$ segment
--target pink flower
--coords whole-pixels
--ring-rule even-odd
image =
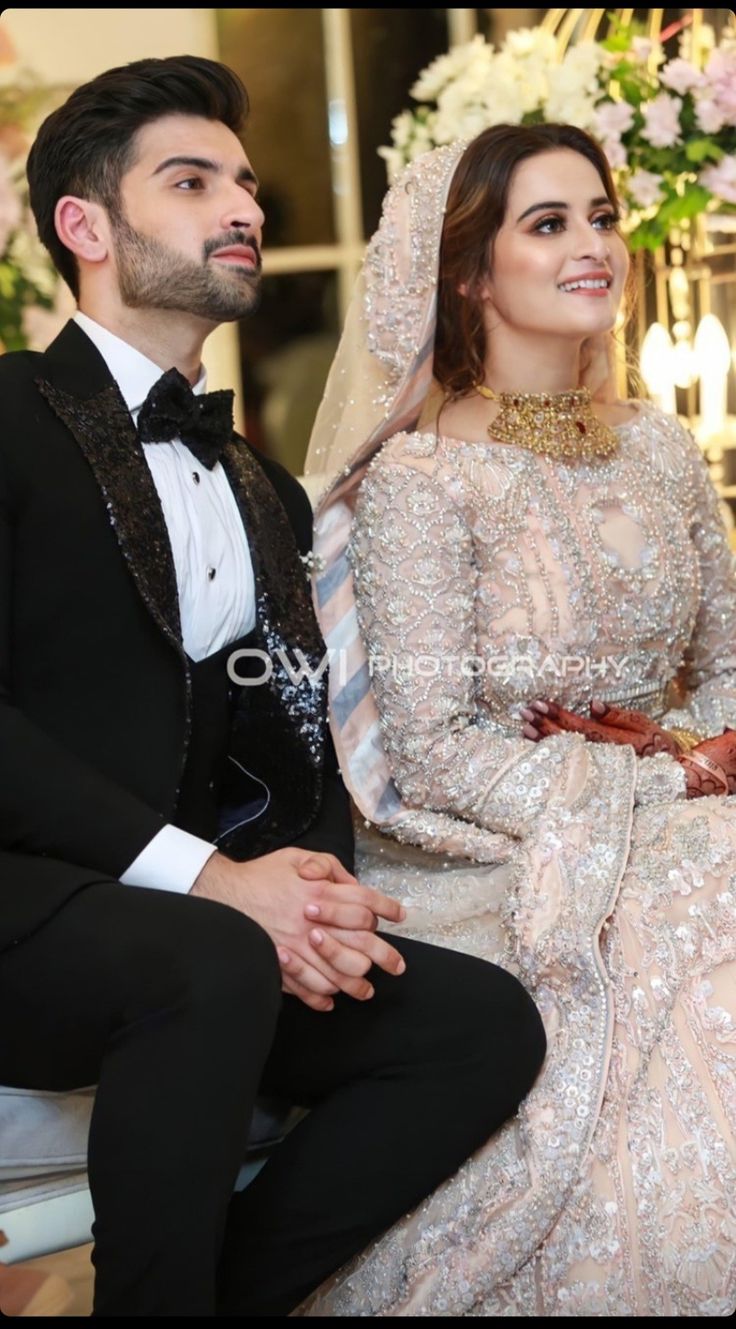
[[[606,157],[612,169],[616,170],[621,169],[626,167],[628,160],[625,147],[619,138],[603,138],[602,144]]]
[[[651,56],[655,65],[661,64],[664,59],[664,53],[660,45],[654,43],[652,39],[645,37],[637,36],[632,39],[630,50],[630,54],[638,61],[642,63],[648,62]]]
[[[707,188],[717,197],[728,203],[736,203],[736,154],[732,154],[723,157],[717,164],[706,167],[699,175],[699,182]]]
[[[690,61],[678,58],[672,60],[661,70],[660,75],[661,82],[679,94],[684,95],[700,85],[704,82],[703,76]]]
[[[655,147],[668,148],[681,141],[679,115],[682,105],[680,98],[661,93],[648,103],[643,103],[641,107],[645,122],[641,135]]]
[[[618,138],[632,127],[634,117],[633,107],[626,102],[606,102],[596,108],[595,115],[595,128],[598,135],[601,139]]]
[[[707,134],[719,133],[724,124],[724,116],[719,106],[712,100],[705,98],[696,101],[695,112],[696,121],[700,129]]]
[[[631,174],[629,178],[627,187],[631,196],[637,205],[643,208],[647,208],[660,201],[663,196],[660,186],[664,177],[641,169]]]
[[[635,58],[642,62],[647,60],[653,48],[653,43],[651,39],[639,36],[632,38],[631,51]]]
[[[705,68],[706,88],[706,97],[714,101],[722,114],[724,123],[736,126],[736,50],[715,49],[712,53]]]

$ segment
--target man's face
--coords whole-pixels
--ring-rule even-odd
[[[129,307],[174,310],[216,323],[239,319],[256,307],[260,285],[263,214],[255,198],[257,181],[237,137],[221,122],[172,113],[145,126],[136,134],[136,162],[121,179],[121,215],[110,215],[115,262],[122,302]]]

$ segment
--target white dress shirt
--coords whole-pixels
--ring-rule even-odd
[[[245,531],[232,490],[220,462],[208,471],[180,440],[141,445],[162,505],[176,572],[183,645],[191,660],[201,660],[252,630],[255,624],[255,591],[252,564]],[[169,824],[158,833],[122,875],[121,883],[187,893],[216,846]],[[129,409],[134,423],[147,394],[164,372],[147,357],[80,311],[74,318],[103,357]],[[206,391],[206,374],[203,368],[193,391],[197,395]]]

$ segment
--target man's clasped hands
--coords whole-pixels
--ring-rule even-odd
[[[266,931],[275,945],[282,974],[282,990],[297,997],[317,1012],[333,1010],[335,995],[340,991],[360,1001],[372,998],[374,990],[366,975],[373,964],[393,975],[404,973],[405,961],[398,951],[376,933],[379,919],[401,923],[407,914],[398,901],[359,884],[334,855],[290,846],[247,862],[235,862],[217,852],[208,860],[190,893],[225,903],[249,916]]]

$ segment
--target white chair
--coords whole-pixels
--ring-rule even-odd
[[[95,1091],[94,1087],[59,1093],[0,1086],[0,1227],[9,1241],[2,1249],[2,1262],[8,1264],[89,1242],[94,1213],[86,1175],[87,1141]],[[257,1101],[244,1162],[234,1189],[243,1189],[264,1164],[270,1151],[302,1117],[305,1110],[264,1098]]]

